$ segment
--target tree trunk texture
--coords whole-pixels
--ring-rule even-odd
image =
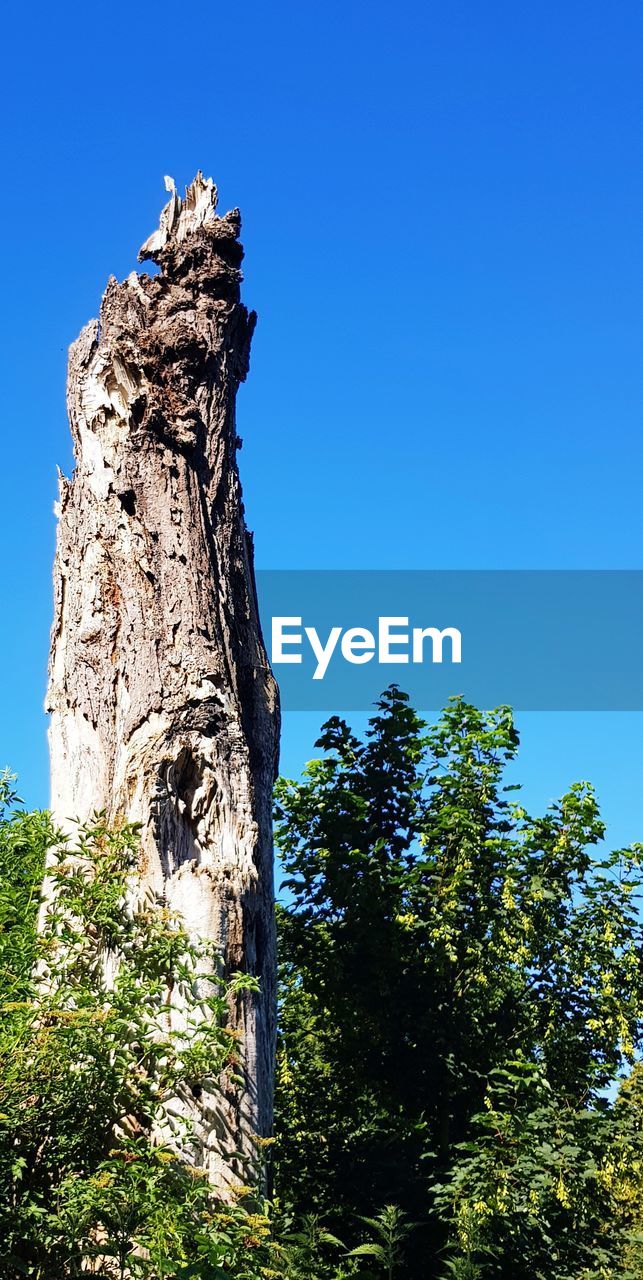
[[[227,1180],[225,1152],[254,1153],[254,1137],[270,1135],[272,1115],[275,973],[271,800],[277,762],[279,719],[277,691],[262,641],[255,594],[251,537],[246,530],[237,463],[235,404],[238,385],[246,377],[255,318],[240,301],[242,247],[238,209],[218,217],[216,186],[198,174],[182,201],[169,178],[170,200],[138,257],[161,268],[157,275],[132,273],[123,283],[109,279],[98,319],[87,324],[69,352],[68,405],[76,464],[72,481],[61,476],[49,690],[52,810],[61,827],[99,811],[142,823],[142,881],[182,916],[191,935],[219,944],[228,974],[242,969],[261,978],[261,994],[239,996],[230,1015],[241,1036],[243,1087],[226,1084],[224,1095],[204,1095],[190,1103],[197,1141],[197,1161],[218,1185]]]

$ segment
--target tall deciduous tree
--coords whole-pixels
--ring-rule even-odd
[[[507,794],[502,775],[517,751],[518,737],[508,708],[487,714],[456,700],[428,731],[395,688],[384,695],[362,741],[337,717],[327,723],[318,744],[326,754],[308,766],[303,781],[278,784],[278,838],[283,854],[290,903],[281,910],[282,1025],[279,1061],[278,1190],[293,1205],[314,1203],[347,1222],[347,1209],[365,1214],[393,1200],[424,1226],[415,1233],[413,1276],[443,1275],[448,1259],[461,1277],[586,1277],[621,1258],[626,1224],[608,1223],[614,1205],[608,1171],[621,1118],[604,1093],[632,1060],[640,1043],[643,993],[641,922],[638,912],[642,847],[603,853],[603,828],[591,786],[578,783],[542,817],[534,819]]]

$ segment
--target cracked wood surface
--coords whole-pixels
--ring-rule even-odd
[[[255,318],[240,301],[240,213],[217,214],[216,187],[199,174],[181,200],[169,179],[170,200],[138,258],[158,264],[158,275],[132,273],[123,283],[110,278],[99,311],[70,349],[67,405],[74,443],[75,469],[72,481],[61,476],[49,690],[52,811],[61,826],[99,810],[142,823],[142,874],[144,882],[182,915],[191,934],[218,942],[229,973],[242,969],[261,977],[261,996],[239,996],[230,1016],[242,1037],[244,1087],[227,1084],[223,1101],[208,1093],[185,1104],[196,1126],[196,1159],[214,1181],[226,1180],[224,1149],[253,1152],[253,1135],[268,1136],[271,1127],[275,981],[271,801],[277,758],[279,723],[277,691],[261,638],[255,597],[251,537],[246,530],[236,456],[235,398],[239,383],[246,377]]]

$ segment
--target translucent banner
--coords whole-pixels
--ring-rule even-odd
[[[417,708],[436,709],[457,694],[484,708],[506,702],[518,710],[643,710],[643,571],[261,571],[257,572],[257,586],[264,637],[286,710],[346,711],[368,709],[384,687],[394,681],[407,691]]]

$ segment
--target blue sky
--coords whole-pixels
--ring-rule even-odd
[[[259,313],[250,377],[239,398],[242,476],[261,567],[641,567],[643,260],[641,249],[643,10],[639,4],[558,3],[357,3],[142,4],[113,4],[13,7],[5,17],[2,62],[4,131],[0,409],[3,417],[1,491],[0,758],[18,770],[28,803],[47,803],[47,766],[42,707],[50,614],[55,464],[71,469],[64,399],[66,348],[97,308],[107,276],[128,274],[164,200],[163,173],[185,184],[199,166],[217,179],[223,206],[241,206],[247,255],[245,298]],[[596,780],[615,841],[643,837],[643,716],[522,716],[527,799],[541,805],[577,776]],[[310,755],[318,717],[286,716],[283,759],[290,774]]]

